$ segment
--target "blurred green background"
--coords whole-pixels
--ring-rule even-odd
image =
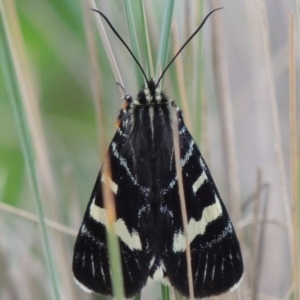
[[[291,72],[289,65],[291,45],[289,34],[294,27],[294,35],[299,37],[299,1],[218,1],[175,0],[167,62],[171,59],[211,9],[225,7],[211,16],[200,33],[196,36],[165,75],[163,90],[184,110],[186,121],[208,164],[240,238],[245,262],[245,278],[238,291],[218,298],[223,299],[296,299],[295,289],[299,265],[297,258],[299,226],[292,214],[293,193],[292,184],[295,180],[291,166],[299,167],[297,156],[292,154],[291,142],[299,140],[299,130],[290,138],[290,98],[289,85],[291,81],[300,82]],[[5,47],[13,54],[7,43],[8,24],[18,23],[21,29],[19,42],[24,44],[26,59],[21,59],[19,67],[26,69],[24,84],[31,84],[29,102],[21,96],[25,104],[35,108],[32,112],[25,111],[25,117],[37,134],[32,138],[41,156],[35,157],[38,182],[46,219],[67,226],[55,230],[47,226],[62,299],[97,299],[101,297],[86,294],[74,284],[71,269],[72,254],[76,231],[79,227],[107,146],[103,138],[109,142],[115,131],[115,121],[121,105],[121,96],[98,30],[89,1],[23,0],[1,0],[1,18],[0,131],[0,299],[53,299],[53,286],[48,276],[39,227],[34,219],[37,215],[30,175],[26,170],[20,139],[18,121],[11,105],[11,84],[19,87],[20,83],[3,68],[9,61]],[[106,24],[106,32],[126,89],[134,97],[142,87],[137,84],[134,61]],[[150,1],[144,1],[152,53],[155,67],[166,1]],[[109,19],[123,38],[130,44],[124,1],[96,1],[97,6]],[[142,299],[160,299],[159,284],[143,289]],[[137,12],[136,3],[131,0],[138,37],[142,37],[141,16]],[[292,65],[299,70],[299,39],[295,38],[296,57]],[[147,71],[145,48],[141,45],[142,64]],[[99,94],[92,92],[98,79]],[[15,44],[16,53],[23,50]],[[95,68],[99,70],[99,78],[95,76]],[[100,106],[101,118],[96,118]],[[294,25],[289,24],[293,15]]]

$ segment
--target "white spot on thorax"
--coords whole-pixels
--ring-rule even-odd
[[[154,139],[154,128],[153,124],[154,114],[154,109],[151,105],[151,107],[149,107],[149,112],[150,124],[151,132],[152,142]]]

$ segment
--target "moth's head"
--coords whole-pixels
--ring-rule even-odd
[[[162,97],[162,92],[160,88],[158,87],[157,86],[155,82],[152,79],[148,81],[148,82],[144,89],[139,92],[138,97],[138,101],[142,104],[147,104],[152,105],[160,103],[161,100],[163,96]]]

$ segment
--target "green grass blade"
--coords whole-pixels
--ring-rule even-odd
[[[169,287],[167,285],[161,284],[161,299],[164,300],[169,300],[170,298],[170,294]]]
[[[142,65],[141,53],[140,52],[139,46],[136,29],[135,25],[134,20],[132,9],[131,1],[128,1],[124,0],[125,10],[126,14],[126,18],[128,27],[131,45],[131,49],[137,59],[140,63]],[[135,70],[138,87],[139,88],[141,88],[145,82],[143,75],[138,65],[135,62]]]
[[[141,298],[141,294],[139,294],[135,296],[134,295],[133,300],[140,300]]]
[[[196,64],[197,66],[194,71],[194,75],[192,78],[193,82],[192,83],[193,94],[192,105],[194,113],[192,117],[193,125],[194,123],[193,129],[196,139],[199,143],[201,140],[201,136],[203,129],[202,127],[203,123],[203,101],[204,101],[203,97],[204,93],[203,94],[204,86],[204,55],[203,50],[202,35],[200,31],[200,40],[199,45],[194,46],[194,50],[198,52],[196,54]],[[203,6],[204,8],[203,2],[198,3],[200,11],[199,25],[203,17]]]
[[[158,56],[155,73],[155,78],[158,79],[163,69],[166,65],[167,56],[168,52],[170,36],[171,23],[173,14],[175,0],[168,0],[166,3],[164,15],[163,19],[162,30],[161,32],[159,45]]]
[[[108,241],[109,257],[111,273],[112,280],[113,294],[115,299],[120,300],[124,299],[124,289],[123,285],[122,272],[119,270],[122,270],[121,265],[120,251],[118,238],[115,233],[116,232],[110,231],[107,234]]]
[[[29,175],[28,177],[33,189],[34,196],[41,232],[41,236],[43,244],[44,253],[47,266],[54,294],[54,299],[61,299],[59,288],[58,278],[51,250],[48,232],[46,226],[42,201],[38,183],[38,175],[36,171],[35,157],[35,153],[32,138],[30,132],[27,118],[20,89],[20,82],[18,79],[15,69],[15,65],[16,61],[13,60],[12,53],[15,49],[13,49],[12,43],[9,43],[8,36],[12,39],[10,20],[7,19],[8,13],[8,4],[1,0],[1,11],[0,30],[2,38],[0,40],[1,55],[0,59],[2,68],[4,75],[6,87],[9,95],[9,100],[11,104],[20,138],[20,141],[27,170]],[[10,5],[10,13],[14,13],[14,7]],[[15,25],[18,25],[15,19]]]
[[[145,33],[144,34],[141,38],[142,49],[146,51],[146,56],[147,62],[146,67],[147,65],[147,72],[148,78],[154,78],[154,71],[152,54],[151,50],[150,41],[147,23],[146,14],[143,0],[139,0],[138,2],[139,6],[139,10],[141,13],[142,18],[141,27],[141,31]]]

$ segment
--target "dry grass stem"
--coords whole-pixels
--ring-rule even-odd
[[[253,258],[252,271],[250,275],[251,281],[252,300],[256,300],[258,295],[259,265],[257,264],[258,260],[259,236],[259,225],[260,225],[258,221],[260,209],[260,202],[261,200],[260,187],[262,183],[261,169],[258,169],[257,174],[257,179],[256,196],[254,200],[254,204],[253,211],[254,218],[252,240],[251,257]]]
[[[228,73],[228,68],[226,54],[223,28],[222,15],[218,13],[216,13],[213,18],[214,29],[213,30],[213,49],[215,56],[215,77],[217,78],[218,94],[221,113],[221,126],[224,149],[226,179],[227,197],[224,198],[228,200],[230,215],[235,224],[241,217],[239,182],[236,154],[234,127],[233,123],[234,123]],[[214,0],[213,3],[215,7],[220,7],[220,0]],[[242,235],[237,231],[238,236]]]
[[[34,222],[39,223],[39,218],[34,214],[27,212],[23,210],[4,203],[0,203],[0,210],[10,213],[21,218],[25,220],[33,221]],[[77,236],[78,231],[72,228],[68,227],[64,225],[48,219],[45,219],[45,222],[48,227],[62,233],[73,236]]]
[[[193,127],[191,121],[191,110],[189,104],[187,92],[186,88],[184,71],[183,62],[182,56],[179,56],[175,61],[177,80],[179,90],[180,98],[183,107],[183,111],[185,116],[185,122],[187,127],[191,133],[192,135],[193,131]],[[173,49],[175,49],[173,55],[176,55],[177,52],[180,47],[179,39],[178,34],[178,30],[175,30],[175,27],[173,22],[172,30],[172,34],[174,42],[174,46]]]
[[[270,96],[270,104],[272,112],[274,130],[275,134],[275,149],[279,171],[281,183],[281,189],[286,217],[288,228],[288,232],[289,244],[291,256],[293,262],[296,255],[294,252],[293,237],[293,228],[291,210],[290,203],[287,190],[287,184],[286,169],[284,161],[283,151],[282,146],[282,142],[278,112],[277,102],[274,83],[274,79],[271,60],[269,34],[267,16],[265,6],[262,0],[257,0],[260,8],[260,12],[262,28],[264,46],[268,77],[268,85]],[[293,267],[296,267],[295,263],[292,263]]]
[[[189,294],[191,300],[194,300],[194,295],[193,280],[191,262],[190,242],[189,240],[187,215],[185,198],[184,193],[183,181],[182,176],[182,171],[180,159],[180,146],[179,141],[178,122],[178,118],[176,108],[173,108],[173,138],[175,157],[175,162],[177,178],[179,193],[182,218],[184,232],[186,245],[186,255],[188,276]]]
[[[299,164],[298,164],[297,141],[297,109],[296,102],[297,104],[296,91],[297,90],[296,83],[297,82],[296,75],[296,54],[295,49],[296,45],[295,40],[295,25],[294,16],[292,12],[290,12],[289,17],[289,78],[290,112],[290,128],[291,156],[291,168],[292,190],[292,206],[293,232],[293,255],[294,253],[293,262],[293,274],[295,286],[294,295],[295,299],[299,299],[300,294],[299,271],[299,241],[298,237],[299,233],[298,226],[299,209],[298,204],[298,178],[297,173]]]
[[[109,60],[116,82],[120,83],[123,87],[125,85],[124,84],[118,67],[109,41],[105,30],[103,24],[102,20],[99,14],[95,12],[95,18],[97,25],[99,31]],[[90,0],[92,10],[93,9],[98,10],[96,4],[94,0]],[[122,96],[122,91],[120,87],[119,89]]]

